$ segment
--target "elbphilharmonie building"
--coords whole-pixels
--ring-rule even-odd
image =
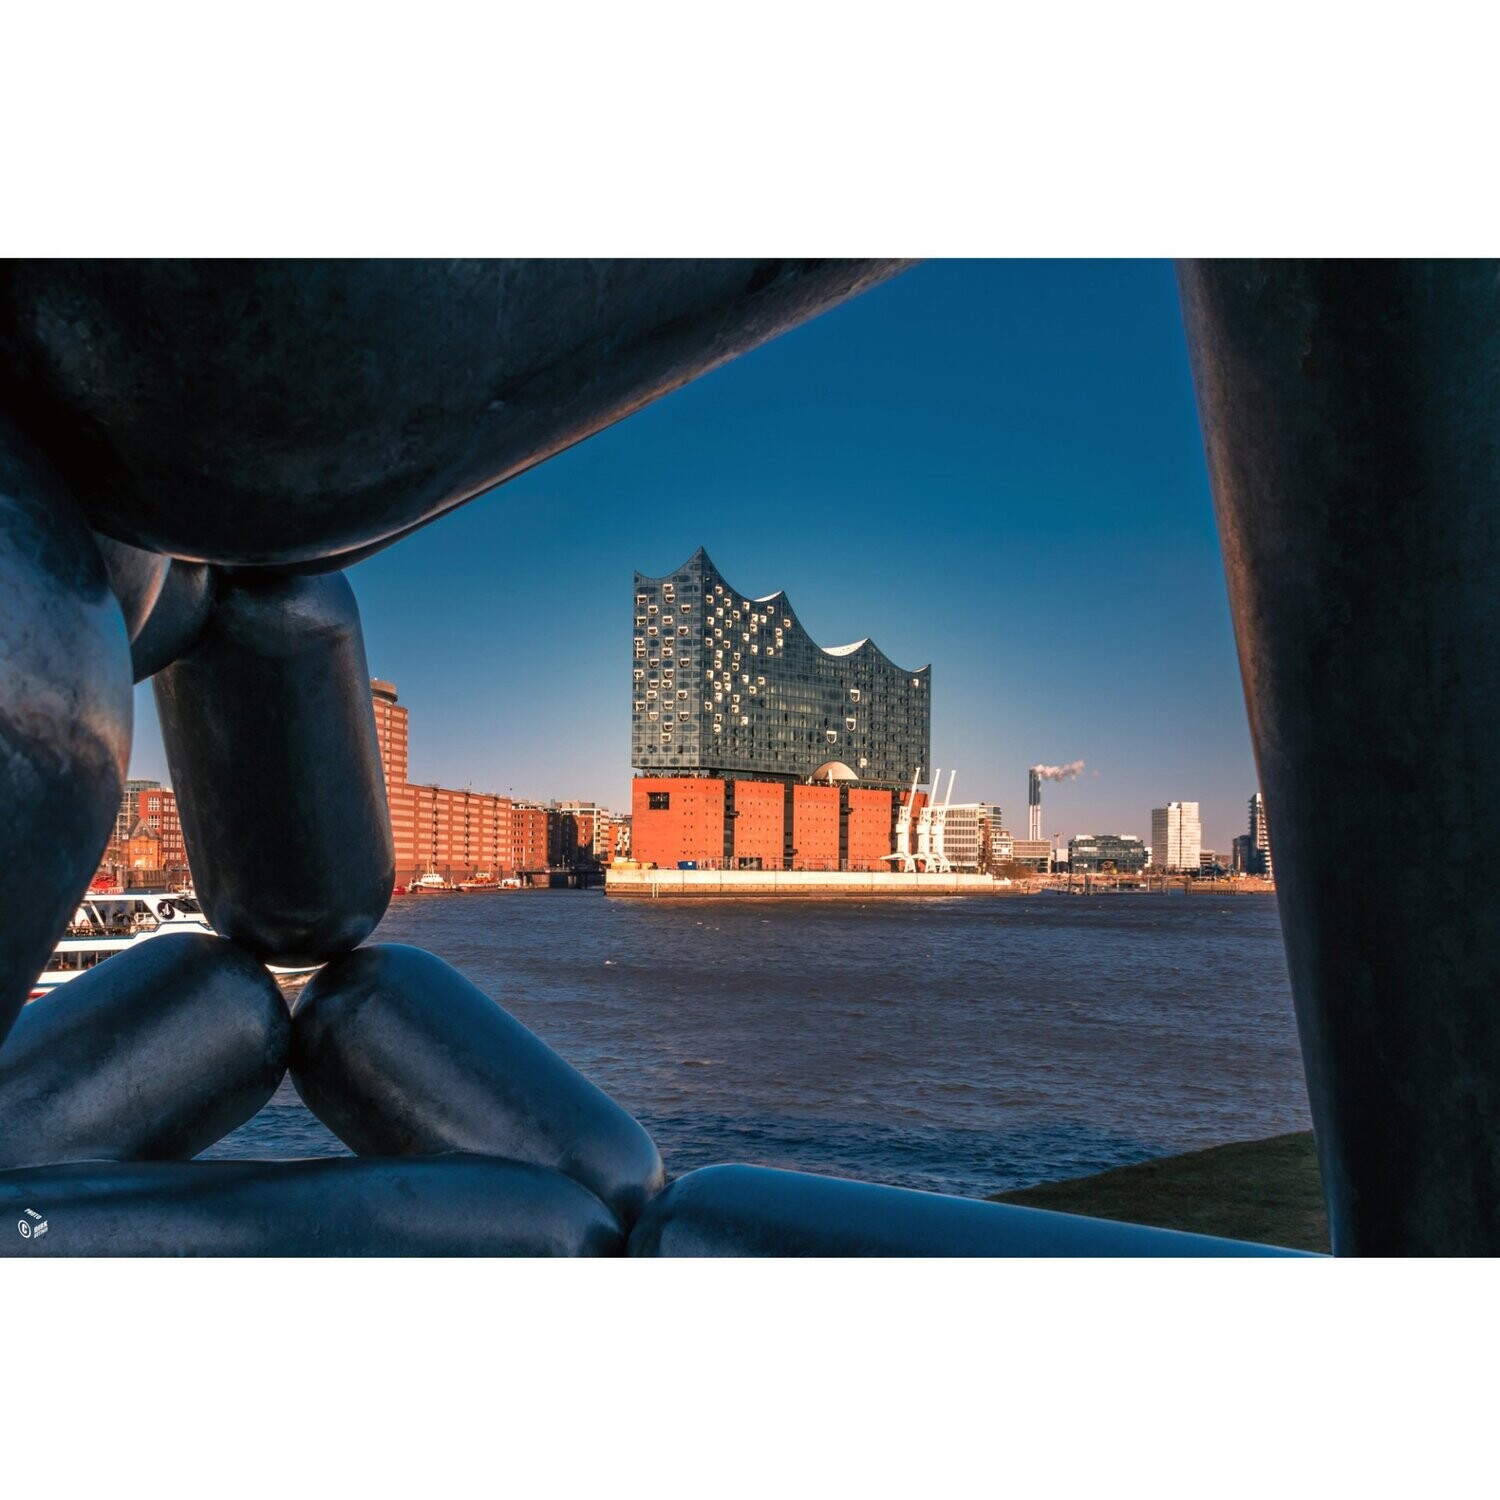
[[[930,761],[931,668],[905,669],[892,662],[869,639],[826,649],[811,640],[782,591],[756,599],[730,586],[701,548],[679,568],[660,578],[634,574],[632,764],[650,775],[724,776],[786,781],[832,780],[903,791]]]

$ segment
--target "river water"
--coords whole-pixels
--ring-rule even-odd
[[[418,943],[454,965],[637,1116],[655,1136],[671,1174],[722,1161],[752,1162],[977,1196],[1208,1145],[1305,1128],[1310,1125],[1274,897],[1171,894],[970,898],[869,903],[636,901],[559,890],[395,899],[373,940]],[[216,1157],[344,1154],[345,1148],[301,1105],[289,1080],[260,1114],[205,1154]]]

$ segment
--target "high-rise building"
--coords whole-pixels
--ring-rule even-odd
[[[1238,875],[1253,873],[1252,867],[1255,862],[1253,838],[1248,834],[1243,834],[1235,837],[1232,843],[1231,872]]]
[[[1151,856],[1154,867],[1164,870],[1198,872],[1202,846],[1199,802],[1174,802],[1152,811],[1152,833]]]
[[[1251,849],[1251,865],[1250,872],[1270,877],[1274,874],[1263,795],[1258,790],[1249,800],[1249,838]]]
[[[890,661],[868,638],[845,646],[823,649],[807,634],[782,591],[755,599],[730,586],[701,548],[679,568],[659,579],[635,574],[632,673],[632,763],[637,770],[660,776],[743,777],[786,782],[821,780],[834,768],[834,779],[893,791],[905,789],[930,760],[930,667],[908,670]]]
[[[387,787],[406,785],[408,778],[409,730],[409,710],[399,704],[395,684],[379,679],[371,679],[372,700],[383,773]]]

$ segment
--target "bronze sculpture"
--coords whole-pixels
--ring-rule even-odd
[[[31,1241],[53,1253],[620,1253],[657,1254],[1241,1254],[1257,1247],[758,1169],[712,1168],[665,1187],[657,1151],[637,1122],[429,954],[358,946],[379,921],[391,889],[390,829],[378,777],[357,610],[339,570],[721,362],[903,268],[902,262],[29,263],[0,273],[0,791],[22,812],[0,839],[49,851],[0,941],[0,1171],[0,1200],[67,1204],[77,1237]],[[1462,911],[1333,910],[1300,823],[1327,789],[1327,758],[1365,723],[1383,667],[1412,695],[1394,751],[1353,768],[1332,809],[1342,830],[1351,799],[1400,793],[1424,754],[1445,753],[1495,787],[1489,632],[1496,447],[1483,420],[1497,383],[1491,270],[1209,265],[1185,268],[1184,294],[1256,746],[1273,811],[1281,899],[1337,1250],[1495,1253],[1500,1237],[1490,941]],[[128,753],[132,678],[154,677],[191,860],[219,939],[166,938],[86,979],[5,1036],[95,868],[117,806]],[[304,1099],[363,1156],[316,1163],[193,1163],[185,1160],[255,1111],[289,1061]],[[269,774],[323,811],[323,840],[297,871],[273,870],[233,782]],[[271,683],[294,707],[260,764],[236,764],[236,714]],[[1332,967],[1370,941],[1373,925],[1399,938],[1397,960],[1341,995]],[[276,960],[329,964],[290,1019],[258,978]],[[1318,699],[1312,652],[1344,675],[1338,692]],[[31,1103],[64,1063],[75,1071],[44,1110]],[[1393,559],[1381,529],[1394,517],[1406,557]],[[1388,618],[1365,612],[1366,590],[1380,590]]]

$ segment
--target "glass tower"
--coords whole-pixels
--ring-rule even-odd
[[[817,645],[802,627],[783,592],[754,599],[728,585],[701,547],[686,563],[662,578],[635,574],[632,673],[632,765],[647,773],[805,781],[821,774],[874,787],[905,789],[930,759],[930,667],[907,670],[891,662],[869,639],[828,650]]]

